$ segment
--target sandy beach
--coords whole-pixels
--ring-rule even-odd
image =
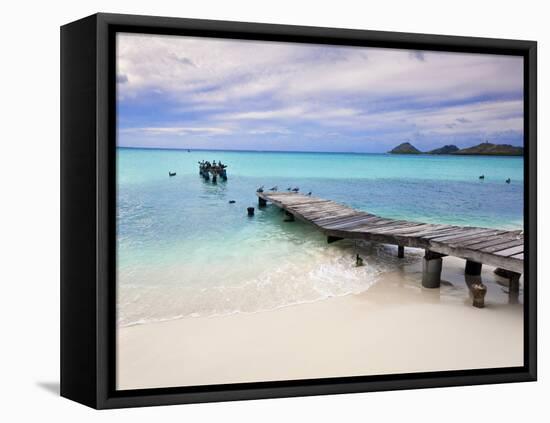
[[[519,297],[509,297],[505,280],[494,275],[492,267],[484,266],[481,277],[488,290],[485,309],[473,308],[464,275],[464,260],[446,256],[444,260],[441,289],[426,289],[421,287],[421,260],[405,262],[398,270],[383,274],[375,285],[362,294],[331,298],[313,303],[290,306],[270,311],[213,317],[191,317],[157,323],[151,323],[119,328],[117,351],[117,389],[129,389],[348,376],[516,366],[523,365],[523,307],[522,288]]]

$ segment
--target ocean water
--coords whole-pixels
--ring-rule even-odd
[[[257,210],[256,189],[263,184],[267,189],[276,184],[281,191],[291,187],[387,217],[427,222],[515,229],[523,227],[523,157],[413,156],[374,154],[247,152],[134,149],[118,148],[117,153],[117,300],[118,324],[123,326],[184,317],[223,315],[239,312],[254,312],[364,291],[374,284],[381,273],[397,268],[394,247],[344,241],[328,245],[320,232],[305,223],[283,221],[284,215],[275,206]],[[215,184],[203,180],[198,173],[198,160],[221,160],[228,165],[228,181]],[[353,266],[356,251],[366,259],[366,266],[358,268]],[[256,206],[256,215],[250,219],[245,211],[248,206]],[[418,260],[419,253],[407,255],[406,260]],[[177,171],[176,177],[168,178],[168,171]]]

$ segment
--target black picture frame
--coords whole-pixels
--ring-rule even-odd
[[[61,28],[61,395],[96,409],[344,393],[531,381],[537,380],[537,285],[536,262],[537,227],[536,184],[537,96],[537,46],[535,41],[525,41],[280,25],[111,14],[99,13],[68,24]],[[524,178],[525,184],[524,219],[526,243],[525,254],[524,365],[519,367],[320,379],[116,391],[114,382],[115,368],[115,142],[116,125],[115,76],[115,36],[116,32],[131,32],[343,45],[387,47],[443,51],[509,54],[524,56]]]

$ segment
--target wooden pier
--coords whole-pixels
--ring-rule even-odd
[[[404,247],[424,249],[422,285],[429,288],[439,288],[443,256],[455,256],[466,260],[465,274],[472,276],[480,276],[482,264],[491,265],[505,270],[510,280],[510,292],[517,292],[519,288],[519,279],[524,270],[524,238],[523,231],[509,231],[486,228],[424,223],[383,218],[366,212],[354,209],[330,200],[288,192],[256,192],[259,199],[259,207],[265,207],[268,201],[284,210],[287,215],[287,221],[295,218],[312,224],[326,234],[328,243],[344,239],[358,239],[398,246],[398,257],[404,257]],[[483,307],[486,288],[481,281],[474,278],[469,287],[473,295],[473,306]]]

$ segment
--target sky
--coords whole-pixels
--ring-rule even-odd
[[[371,48],[175,36],[119,33],[117,37],[117,145],[127,147],[282,151],[386,152],[402,142],[410,142],[423,152],[449,144],[466,147],[486,141],[523,146],[523,58],[511,56]]]

